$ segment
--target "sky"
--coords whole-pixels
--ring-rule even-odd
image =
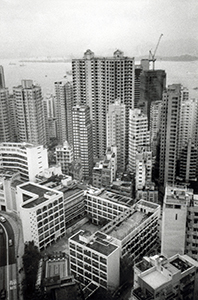
[[[163,35],[157,51],[157,55],[178,55],[185,54],[198,55],[198,0],[0,0],[0,56],[4,58],[15,57],[36,57],[49,56],[82,57],[84,52],[89,48],[97,55],[110,55],[117,49],[122,50],[125,55],[131,56],[146,55],[150,50],[154,51],[161,33]]]

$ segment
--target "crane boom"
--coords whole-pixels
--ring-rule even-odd
[[[153,69],[154,71],[155,63],[156,60],[155,55],[157,50],[161,39],[163,35],[164,34],[161,34],[158,40],[158,42],[155,49],[154,53],[152,55],[151,49],[149,52],[149,57],[150,55],[149,61],[152,61],[153,63]]]

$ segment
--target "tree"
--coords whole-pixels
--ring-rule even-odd
[[[22,283],[23,289],[23,295],[25,300],[33,299],[33,295],[35,291],[35,287],[36,283],[38,270],[39,264],[40,258],[41,260],[41,255],[39,251],[37,246],[34,245],[34,241],[30,241],[25,244],[24,250],[24,254],[22,258],[23,262],[23,267],[25,275],[25,277]]]

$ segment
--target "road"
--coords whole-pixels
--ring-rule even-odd
[[[0,222],[0,274],[2,274],[2,276],[0,276],[0,291],[6,291],[6,298],[5,298],[0,294],[0,299],[17,300],[17,270],[15,254],[15,242],[14,233],[12,227],[8,221],[4,222],[4,223]]]

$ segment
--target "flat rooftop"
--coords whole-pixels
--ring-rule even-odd
[[[170,264],[174,266],[176,268],[182,272],[186,271],[187,270],[193,266],[189,263],[190,262],[185,261],[178,257],[172,261],[170,261]]]
[[[80,240],[80,236],[84,236],[88,237],[89,234],[85,232],[81,231],[71,237],[71,240],[73,240],[83,245],[86,245],[86,247],[90,248],[90,249],[100,253],[106,256],[108,256],[118,248],[119,247],[113,244],[107,239],[107,235],[103,233],[99,232],[96,232],[92,238],[88,243],[86,243]]]
[[[45,189],[44,187],[32,184],[33,183],[27,183],[27,184],[20,187],[20,188],[24,190],[23,197],[23,201],[25,202],[31,199],[31,196],[27,194],[25,194],[25,191],[29,192],[35,195],[38,195],[38,198],[36,199],[32,199],[32,201],[27,203],[25,203],[23,204],[23,208],[31,208],[36,206],[48,200],[49,199],[45,197],[45,194],[50,195],[48,196],[58,195],[58,192],[56,192],[53,190]]]
[[[151,287],[154,289],[156,289],[163,285],[163,284],[167,283],[172,280],[170,279],[162,274],[162,273],[156,270],[153,270],[153,271],[149,273],[142,277],[145,282]]]
[[[123,221],[119,225],[115,227],[110,231],[107,233],[111,236],[120,240],[122,240],[126,235],[127,237],[128,233],[132,231],[140,225],[147,217],[148,216],[144,213],[139,211],[135,211],[131,216],[127,218]]]
[[[132,199],[129,197],[124,196],[122,195],[118,195],[120,194],[110,192],[110,191],[105,190],[100,194],[99,195],[100,197],[111,201],[117,203],[119,203],[123,205],[128,205],[128,203],[130,203]]]

